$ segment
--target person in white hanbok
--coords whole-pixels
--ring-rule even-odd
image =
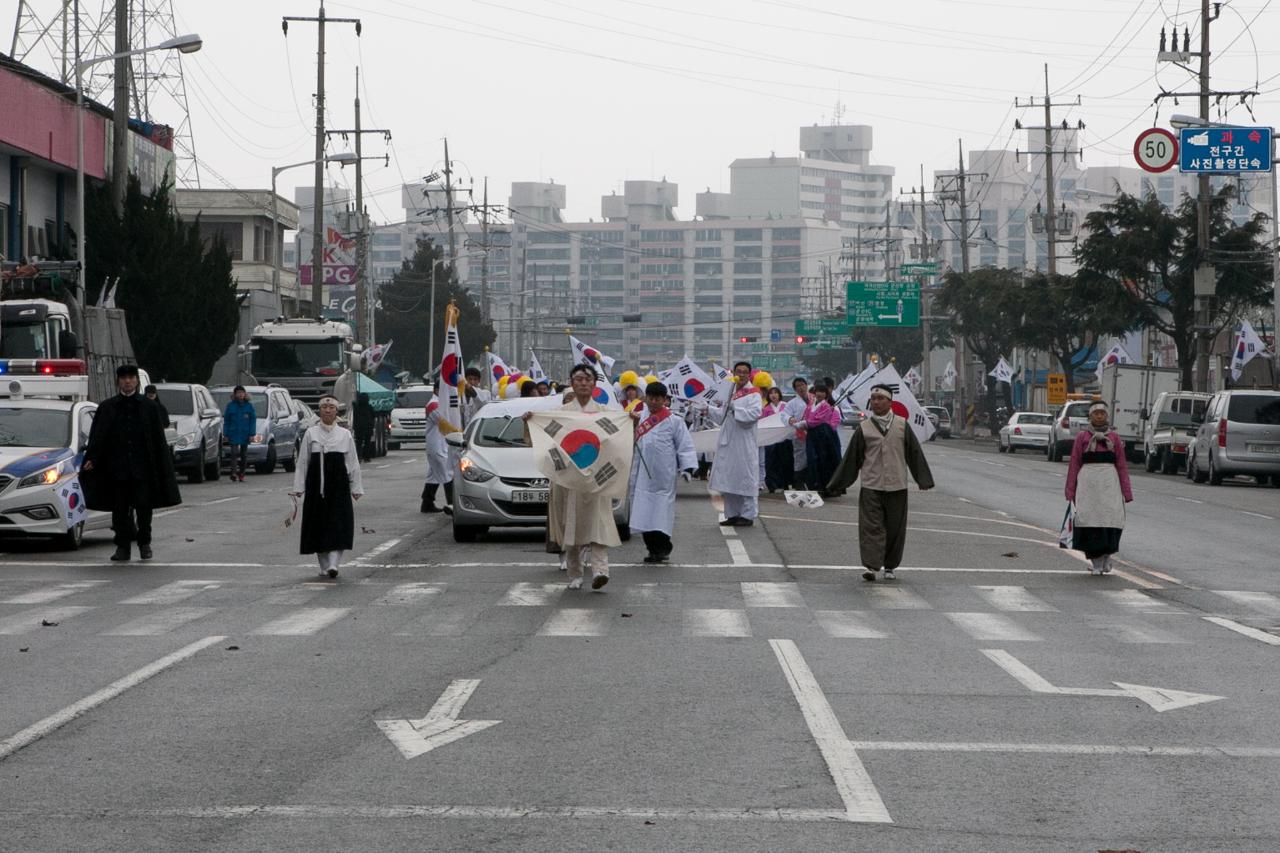
[[[652,382],[646,387],[645,400],[648,415],[636,426],[636,447],[630,477],[631,508],[629,521],[631,530],[642,534],[648,553],[643,559],[647,564],[667,561],[673,548],[671,536],[674,527],[676,490],[679,478],[689,482],[697,466],[697,456],[689,431],[683,420],[668,409],[669,393],[664,383]]]
[[[759,454],[757,440],[758,421],[763,408],[763,401],[758,389],[751,384],[751,364],[741,360],[734,365],[734,386],[729,403],[712,416],[719,422],[720,430],[709,486],[723,496],[725,517],[720,526],[752,526],[758,513],[759,469]]]
[[[303,499],[300,539],[300,554],[317,554],[321,575],[336,579],[343,554],[352,548],[354,535],[354,501],[364,494],[359,458],[352,433],[337,424],[338,403],[335,397],[325,396],[318,403],[320,422],[307,430],[300,445],[292,494]]]
[[[810,402],[808,384],[805,378],[798,376],[792,380],[794,396],[784,407],[783,420],[795,429],[795,435],[790,443],[794,453],[791,486],[798,489],[806,489],[807,473],[807,436],[804,417],[805,412]]]
[[[420,511],[424,513],[433,513],[442,511],[435,503],[435,498],[440,486],[444,486],[446,504],[452,504],[452,491],[453,467],[448,445],[444,438],[445,433],[457,431],[443,418],[438,397],[433,396],[425,406],[425,428],[424,439],[426,448],[427,470],[426,479],[421,497]]]

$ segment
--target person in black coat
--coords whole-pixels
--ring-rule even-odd
[[[81,469],[81,481],[87,507],[92,510],[111,511],[116,550],[111,559],[119,562],[130,559],[132,541],[137,541],[140,558],[152,558],[152,514],[154,509],[178,505],[181,499],[174,473],[172,455],[163,433],[167,424],[158,405],[139,393],[138,368],[132,365],[122,365],[117,370],[118,394],[100,404],[93,419]]]
[[[358,450],[360,461],[369,462],[373,455],[373,440],[375,413],[368,394],[363,392],[358,394],[352,413],[352,429]]]

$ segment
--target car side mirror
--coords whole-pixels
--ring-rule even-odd
[[[63,329],[58,331],[58,342],[60,355],[64,358],[75,358],[79,354],[81,346],[78,336],[72,331]]]
[[[201,418],[216,418],[221,416],[221,412],[216,408],[206,408],[201,411]]]
[[[460,432],[446,434],[445,438],[446,444],[453,447],[462,448],[466,446],[465,436]]]

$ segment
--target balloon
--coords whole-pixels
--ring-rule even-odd
[[[640,378],[637,372],[633,370],[627,370],[620,375],[618,381],[619,385],[623,388],[630,386],[638,386]]]
[[[755,386],[763,390],[773,387],[773,379],[769,373],[763,370],[759,370],[755,374],[752,381]]]

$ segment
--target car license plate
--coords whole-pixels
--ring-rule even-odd
[[[1280,444],[1254,444],[1250,443],[1246,445],[1248,452],[1252,453],[1275,454],[1280,454]]]
[[[541,489],[529,489],[527,490],[516,490],[512,492],[512,501],[515,503],[547,503],[549,500],[549,490]]]

